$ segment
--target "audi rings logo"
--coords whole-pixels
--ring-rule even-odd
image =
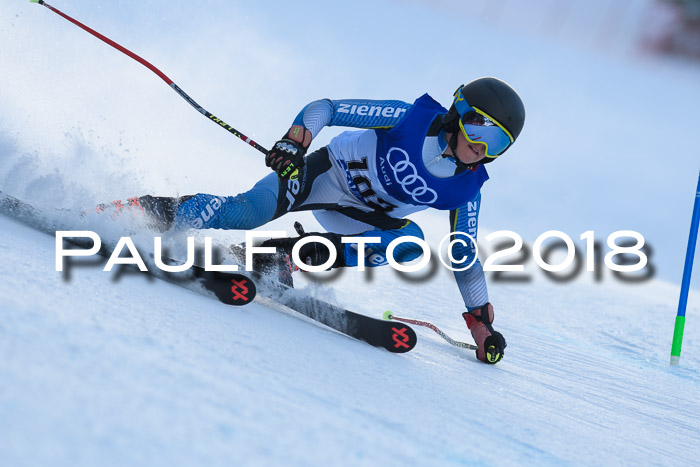
[[[432,204],[437,200],[438,196],[434,190],[428,187],[426,181],[417,174],[417,170],[414,164],[410,162],[408,153],[401,148],[392,147],[387,154],[387,160],[397,181],[401,186],[404,192],[412,198],[416,202],[422,204]]]

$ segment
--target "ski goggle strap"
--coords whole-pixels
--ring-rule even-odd
[[[455,93],[454,105],[460,116],[459,123],[460,130],[467,141],[476,144],[484,144],[486,147],[486,157],[491,158],[495,158],[502,154],[514,141],[514,139],[508,130],[504,127],[496,120],[481,110],[468,104],[461,93],[461,86]]]

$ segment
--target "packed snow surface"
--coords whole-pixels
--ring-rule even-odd
[[[509,340],[505,359],[494,367],[477,362],[472,352],[452,347],[431,331],[417,327],[419,345],[409,354],[397,355],[364,344],[299,317],[253,304],[237,309],[142,274],[111,275],[95,265],[71,268],[70,281],[53,272],[55,239],[0,216],[2,319],[0,323],[0,455],[5,465],[163,465],[186,464],[300,465],[406,463],[416,465],[510,464],[528,462],[550,464],[572,463],[693,464],[700,455],[698,436],[700,425],[697,320],[689,320],[682,367],[668,367],[668,344],[671,327],[673,287],[657,282],[640,287],[576,285],[526,288],[514,286],[494,287],[499,303],[496,325]],[[450,303],[456,298],[447,274],[419,286],[398,281],[387,290],[379,273],[370,281],[349,270],[338,281],[343,291],[334,298],[349,307],[377,317],[387,308],[398,314],[434,321],[453,338],[470,341],[467,329]]]
[[[552,2],[536,0],[496,10],[493,2],[474,2],[466,33],[463,2],[303,2],[303,8],[291,8],[287,2],[103,2],[54,0],[56,6],[150,60],[207,109],[267,148],[284,133],[303,106],[318,98],[398,99],[410,102],[426,91],[447,107],[456,86],[486,74],[501,77],[520,91],[528,111],[525,130],[506,156],[487,167],[492,179],[484,186],[479,238],[486,254],[494,249],[482,239],[486,233],[504,229],[518,232],[529,245],[544,231],[563,230],[585,252],[580,234],[591,229],[602,246],[611,232],[630,229],[645,235],[655,278],[637,283],[623,283],[603,267],[597,275],[582,270],[567,281],[557,283],[526,262],[527,282],[505,282],[487,274],[498,329],[508,341],[504,360],[494,367],[477,362],[473,353],[451,346],[430,330],[416,327],[419,342],[412,352],[397,356],[334,332],[295,314],[254,304],[238,309],[142,274],[102,272],[103,258],[72,268],[69,277],[55,271],[55,239],[0,215],[0,465],[333,465],[696,464],[700,458],[700,308],[698,263],[689,300],[681,366],[667,364],[699,162],[692,143],[700,119],[698,65],[654,59],[633,48],[638,12],[653,2],[576,1],[561,25]],[[269,173],[259,153],[206,120],[151,72],[37,4],[0,0],[0,190],[47,209],[56,216],[134,195],[236,194]],[[450,274],[438,263],[434,269],[405,277],[388,268],[360,273],[352,269],[318,283],[303,275],[294,278],[300,290],[377,318],[385,311],[433,322],[454,339],[472,342],[461,315],[464,305]],[[445,212],[424,212],[414,216],[434,249],[450,227]],[[301,220],[308,232],[320,228],[307,212],[273,221],[264,229],[292,231],[293,220]],[[224,244],[243,240],[242,232],[205,232]],[[312,151],[326,143],[343,128],[327,128],[312,142]]]

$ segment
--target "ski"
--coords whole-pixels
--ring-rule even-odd
[[[307,296],[275,278],[257,276],[256,281],[244,274],[214,271],[207,271],[202,266],[192,265],[187,271],[170,273],[151,268],[147,273],[175,285],[197,291],[228,305],[240,306],[251,303],[257,296],[298,313],[348,336],[394,353],[404,353],[413,349],[418,341],[415,331],[405,323],[391,322],[366,316],[316,298]],[[53,236],[60,227],[32,205],[0,191],[0,213],[33,228]],[[170,265],[179,265],[179,261],[163,258],[164,263]],[[88,247],[80,242],[70,242],[80,247]],[[112,252],[103,248],[102,254],[108,254]]]
[[[373,346],[383,348],[393,353],[404,353],[413,349],[417,341],[416,333],[412,328],[404,323],[396,323],[374,318],[354,312],[322,300],[304,295],[299,291],[269,278],[264,278],[256,284],[258,296],[294,311],[350,337],[363,341]],[[241,293],[240,282],[240,274],[208,271],[201,267],[195,265],[191,267],[194,277],[203,278],[202,285],[216,296],[222,303],[232,304]]]
[[[404,323],[394,323],[366,316],[324,301],[303,295],[294,289],[282,284],[279,284],[264,293],[266,297],[314,320],[349,336],[367,343],[376,347],[380,347],[394,353],[406,353],[415,347],[417,340],[416,334],[412,328]]]

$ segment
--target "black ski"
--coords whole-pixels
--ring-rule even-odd
[[[417,338],[413,329],[403,323],[397,325],[398,323],[373,318],[350,311],[343,308],[314,299],[310,300],[306,297],[291,297],[277,299],[282,303],[300,313],[343,333],[374,346],[383,348],[394,353],[404,353],[410,351],[416,344]]]
[[[254,281],[244,274],[207,271],[203,268],[195,265],[187,271],[178,273],[167,273],[157,269],[149,269],[150,274],[173,284],[191,289],[198,284],[213,297],[228,305],[244,305],[253,301],[257,294],[297,312],[333,329],[354,338],[395,353],[404,353],[410,351],[416,344],[417,338],[413,329],[406,324],[381,320],[362,315],[312,297],[307,296],[274,278],[264,277]],[[59,227],[48,221],[40,210],[16,198],[0,192],[0,214],[17,220],[30,227],[54,236]],[[164,260],[165,263],[178,264],[178,260]]]
[[[288,286],[269,278],[264,278],[257,283],[258,294],[340,332],[374,346],[384,348],[394,353],[404,353],[409,351],[415,346],[417,339],[415,332],[411,327],[403,323],[392,322],[374,318],[359,314],[330,303],[305,295]],[[241,294],[238,286],[241,274],[205,271],[202,267],[192,266],[193,276],[203,278],[202,285],[214,293],[219,300],[228,304],[239,304],[230,302]]]

